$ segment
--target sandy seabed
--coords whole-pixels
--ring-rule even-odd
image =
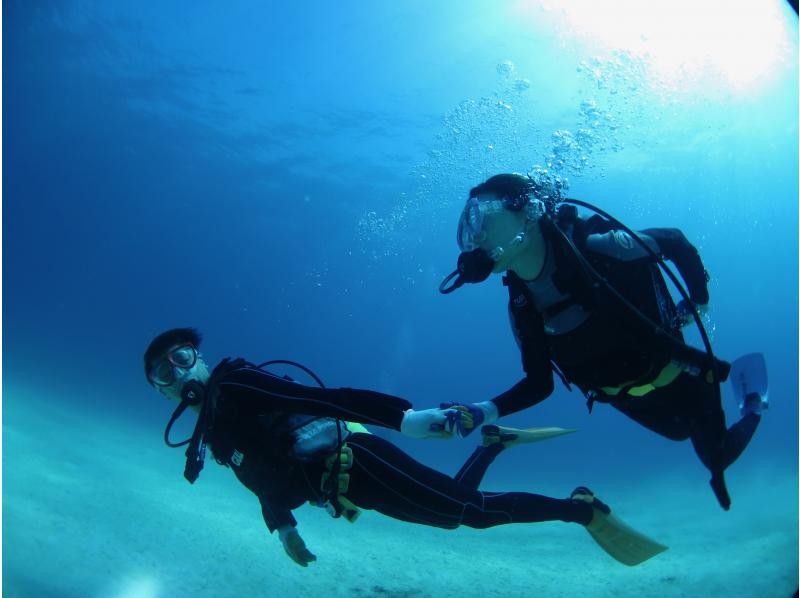
[[[559,522],[449,531],[397,522],[373,512],[365,512],[355,524],[331,519],[323,510],[307,506],[296,511],[300,532],[318,560],[304,570],[286,557],[277,538],[267,534],[256,498],[209,458],[199,482],[190,487],[182,478],[182,454],[163,448],[160,429],[125,428],[120,421],[90,417],[31,397],[4,395],[3,448],[3,595],[7,598],[138,598],[210,596],[215,598],[253,596],[286,597],[342,596],[396,598],[496,596],[587,597],[789,597],[798,585],[798,472],[771,465],[729,475],[734,508],[727,514],[710,502],[707,487],[690,487],[676,475],[606,484],[598,493],[627,522],[671,547],[667,552],[631,569],[609,558],[580,526]],[[499,488],[494,478],[490,490],[520,490],[562,496],[572,488],[561,480],[516,480]]]

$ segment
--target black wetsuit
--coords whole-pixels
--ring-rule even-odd
[[[714,490],[725,509],[729,504],[721,472],[740,455],[755,430],[760,416],[751,413],[726,432],[725,417],[715,387],[702,377],[683,372],[675,380],[640,397],[627,395],[626,389],[651,382],[673,360],[690,361],[681,350],[683,338],[676,320],[676,309],[656,262],[626,235],[614,230],[609,222],[596,216],[586,220],[578,218],[566,224],[544,218],[541,225],[548,251],[544,271],[548,279],[526,282],[510,271],[504,281],[509,290],[509,310],[512,327],[521,351],[525,378],[509,390],[493,399],[501,416],[513,413],[539,403],[553,392],[553,371],[580,388],[593,401],[607,402],[642,425],[672,440],[691,439],[698,456],[721,487]],[[707,275],[697,251],[678,229],[650,229],[641,232],[658,254],[674,263],[686,283],[690,297],[696,304],[708,304]],[[661,331],[639,317],[585,267],[586,262]],[[617,394],[609,394],[602,388],[622,389]]]
[[[233,470],[238,479],[258,496],[267,527],[272,531],[282,526],[297,524],[291,511],[306,502],[321,504],[334,497],[322,495],[321,482],[325,459],[336,452],[336,446],[310,458],[295,457],[293,429],[316,418],[335,418],[399,430],[404,411],[412,406],[403,399],[370,391],[346,388],[326,389],[304,386],[260,370],[242,360],[226,361],[214,369],[207,393],[214,405],[205,438],[217,461]],[[486,468],[502,447],[475,453],[455,479],[423,465],[386,440],[367,433],[346,433],[346,442],[354,456],[346,498],[360,508],[373,509],[396,519],[450,529],[463,525],[482,528],[503,524],[558,520],[587,524],[592,518],[592,507],[584,503],[519,492],[493,493],[476,490]]]

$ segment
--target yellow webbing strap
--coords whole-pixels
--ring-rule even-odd
[[[646,384],[629,388],[626,393],[628,396],[639,397],[644,396],[654,389],[668,385],[678,377],[682,371],[682,367],[674,362],[669,362],[653,380]],[[619,394],[626,386],[620,386],[618,387],[602,387],[601,389],[606,395],[615,396]]]
[[[355,422],[345,422],[347,429],[352,433],[362,433],[371,434],[367,428],[363,424]]]

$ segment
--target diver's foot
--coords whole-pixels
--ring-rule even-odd
[[[731,504],[731,500],[726,485],[723,472],[718,474],[713,474],[709,482],[714,493],[720,505],[724,510],[729,511]]]
[[[635,566],[667,550],[666,546],[633,529],[611,513],[611,509],[604,503],[594,496],[593,492],[585,487],[578,487],[572,493],[570,497],[572,501],[587,503],[591,505],[593,513],[592,519],[585,527],[597,544],[608,554],[617,561],[629,566]]]
[[[575,432],[577,430],[571,429],[566,429],[555,427],[519,429],[492,424],[481,427],[482,441],[483,446],[489,446],[500,443],[506,448],[519,444],[536,442]]]
[[[610,507],[597,498],[589,488],[581,486],[576,488],[570,495],[570,499],[574,502],[584,502],[590,504],[595,509],[606,515],[611,513]],[[589,526],[597,520],[597,517],[595,516]]]
[[[767,398],[757,393],[753,392],[746,395],[741,408],[741,413],[743,417],[753,414],[761,416],[764,410],[768,409],[769,404]]]

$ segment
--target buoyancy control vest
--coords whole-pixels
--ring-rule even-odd
[[[540,221],[542,233],[555,262],[551,283],[565,296],[557,303],[537,308],[536,301],[526,282],[510,271],[503,280],[509,291],[511,315],[521,343],[530,342],[529,327],[550,328],[551,334],[534,334],[538,341],[547,343],[551,358],[561,373],[584,390],[610,385],[644,381],[654,378],[671,359],[671,343],[658,342],[665,334],[653,332],[653,326],[631,312],[608,287],[612,285],[615,290],[671,336],[673,341],[682,342],[682,334],[672,324],[675,307],[657,264],[650,257],[624,262],[585,250],[588,235],[605,233],[615,228],[611,222],[597,215],[584,219],[570,206],[566,206],[553,217],[545,216]],[[548,321],[573,305],[580,305],[590,316],[574,330],[564,334],[547,325]],[[584,262],[588,262],[595,272],[590,272]]]
[[[233,450],[233,442],[245,442],[273,456],[308,461],[323,459],[336,450],[348,433],[346,422],[334,418],[270,410],[259,404],[244,404],[238,401],[226,401],[223,394],[217,401],[219,423],[235,421],[240,415],[238,411],[246,408],[248,417],[254,418],[256,424],[252,429],[257,436],[251,439],[243,438],[229,438],[218,430],[211,429],[207,432],[215,460],[222,465],[227,465]],[[268,375],[278,377],[277,375],[258,367]],[[293,381],[290,377],[283,375],[283,379]],[[252,364],[239,363],[255,368]]]

